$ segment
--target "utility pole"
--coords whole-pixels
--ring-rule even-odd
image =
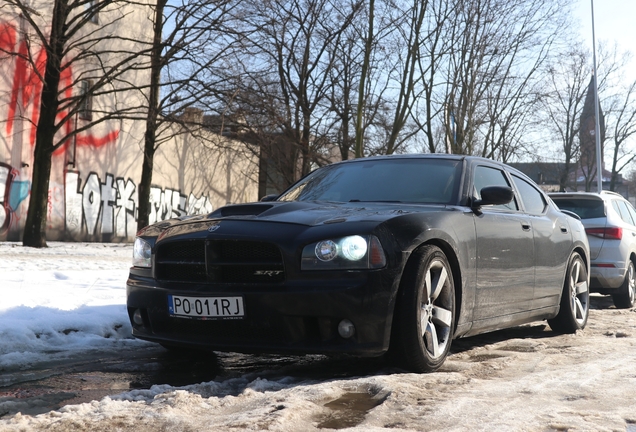
[[[593,56],[593,66],[594,88],[595,112],[595,131],[596,153],[597,181],[598,194],[602,191],[602,157],[601,140],[600,119],[598,93],[598,87],[597,76],[595,39],[594,18],[594,7],[593,0],[591,0],[592,30]]]

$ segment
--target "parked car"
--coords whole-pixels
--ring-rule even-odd
[[[574,212],[581,218],[589,239],[591,267],[590,274],[591,280],[590,291],[612,296],[616,308],[629,308],[634,307],[636,295],[636,277],[635,273],[636,253],[636,211],[630,203],[619,194],[607,190],[600,193],[581,192],[565,193],[553,193],[549,194],[559,208]]]
[[[572,333],[585,326],[588,318],[589,247],[581,220],[564,214],[527,176],[509,166],[483,158],[447,155],[398,155],[350,160],[317,169],[278,196],[263,202],[223,206],[210,214],[159,222],[140,231],[134,245],[133,265],[127,284],[127,308],[135,337],[160,343],[168,348],[186,347],[241,352],[351,354],[361,356],[379,356],[385,353],[409,370],[423,372],[439,369],[449,352],[453,339],[546,319],[554,331]]]

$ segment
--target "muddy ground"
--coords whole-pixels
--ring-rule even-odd
[[[189,389],[193,402],[181,420],[173,400],[170,419],[163,416],[160,402],[145,401],[144,416],[153,405],[157,408],[150,420],[139,421],[139,408],[127,406],[118,419],[116,430],[196,430],[204,424],[219,430],[261,429],[278,430],[311,430],[351,428],[355,430],[397,429],[404,430],[525,430],[550,431],[598,430],[636,432],[636,309],[615,309],[610,297],[592,295],[588,327],[575,335],[555,335],[544,322],[454,341],[451,354],[440,372],[422,375],[408,374],[375,360],[332,359],[320,356],[292,357],[225,354],[177,355],[155,346],[133,352],[94,353],[54,364],[41,364],[32,370],[3,372],[0,390],[0,430],[63,430],[73,424],[73,429],[110,430],[106,414],[94,415],[97,405],[88,406],[65,424],[65,414],[54,414],[64,406],[86,403],[133,390],[148,389],[159,383],[178,387],[210,381],[224,382],[246,375],[262,377],[270,382],[283,379],[300,383],[288,388],[282,385],[258,395],[246,394],[231,400],[224,394]],[[253,410],[254,405],[270,403],[254,398],[267,396],[276,401],[277,420]],[[285,421],[284,410],[295,404],[304,406]],[[198,412],[195,404],[212,403],[216,409]],[[165,398],[181,396],[178,391]]]

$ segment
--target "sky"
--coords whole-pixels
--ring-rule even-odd
[[[629,50],[636,54],[636,1],[632,0],[596,0],[594,3],[594,26],[597,48],[600,41],[612,43],[616,42],[622,50]],[[589,48],[592,49],[592,9],[590,0],[578,0],[578,5],[575,9],[575,14],[580,23],[580,32],[586,41]]]

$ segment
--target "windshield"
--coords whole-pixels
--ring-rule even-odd
[[[401,202],[451,204],[455,202],[461,171],[461,161],[435,158],[407,158],[403,159],[373,159],[350,163],[332,165],[316,170],[279,197],[279,201],[313,201],[317,200],[347,202]]]

